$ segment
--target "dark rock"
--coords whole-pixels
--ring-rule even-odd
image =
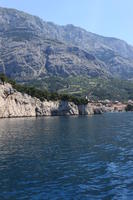
[[[94,114],[102,114],[103,112],[102,108],[95,108],[94,110]]]
[[[124,109],[128,112],[129,111],[133,111],[133,104],[128,104],[126,108]]]

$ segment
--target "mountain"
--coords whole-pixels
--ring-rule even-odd
[[[19,81],[40,79],[51,76],[59,76],[63,77],[84,75],[90,77],[116,77],[124,79],[133,79],[133,47],[122,40],[100,36],[89,32],[73,25],[59,26],[53,23],[44,21],[38,17],[13,9],[0,8],[0,72],[4,72],[8,76],[12,77]]]

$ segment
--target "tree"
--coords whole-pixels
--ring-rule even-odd
[[[4,74],[0,74],[0,78],[3,84],[4,85],[7,79],[5,75]]]

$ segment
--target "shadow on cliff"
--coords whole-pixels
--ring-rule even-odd
[[[58,104],[60,105],[55,109],[51,110],[51,114],[52,116],[56,116],[59,115],[57,116],[61,115],[59,116],[64,115],[75,115],[74,111],[71,104],[71,107],[70,104],[68,101],[62,101]]]

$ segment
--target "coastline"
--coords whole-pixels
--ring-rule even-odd
[[[108,100],[94,102],[89,100],[87,104],[77,105],[72,102],[60,100],[54,101],[47,101],[49,100],[41,101],[36,97],[32,97],[29,95],[20,93],[13,88],[11,84],[7,83],[3,85],[1,83],[0,88],[0,118],[18,118],[31,117],[52,116],[69,116],[84,115],[88,115],[101,114],[107,112],[122,112],[127,111],[127,106],[133,102],[123,103],[117,101],[115,103]]]

